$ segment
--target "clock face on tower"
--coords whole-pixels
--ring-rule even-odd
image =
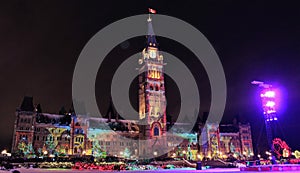
[[[150,58],[156,58],[156,51],[154,50],[150,50],[149,54],[150,56]]]

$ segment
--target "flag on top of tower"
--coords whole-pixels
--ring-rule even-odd
[[[151,8],[147,8],[149,9],[149,13],[155,14],[156,12],[157,11]]]

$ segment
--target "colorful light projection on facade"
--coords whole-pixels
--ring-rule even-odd
[[[275,97],[276,99],[276,95],[275,91],[271,88],[267,88],[261,91],[261,93],[260,97],[261,97],[263,112],[267,121],[271,121],[275,120],[275,121],[277,120],[276,109],[276,102]]]

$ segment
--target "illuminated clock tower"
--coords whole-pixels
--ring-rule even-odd
[[[166,103],[165,90],[163,68],[163,57],[160,53],[158,49],[158,45],[155,36],[152,25],[152,20],[149,14],[148,23],[148,27],[147,42],[146,46],[142,52],[142,56],[139,60],[139,63],[141,66],[139,70],[140,73],[139,78],[139,119],[141,124],[140,139],[150,141],[155,141],[153,140],[148,140],[162,137],[166,132]],[[154,148],[158,148],[160,144],[161,145],[165,145],[162,143],[156,142],[152,144],[148,142],[144,145],[140,146],[140,155],[151,155],[156,152]]]

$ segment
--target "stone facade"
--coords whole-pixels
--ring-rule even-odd
[[[54,155],[58,156],[75,155],[79,156],[88,155],[103,157],[108,155],[113,156],[129,158],[150,158],[159,156],[180,157],[185,157],[188,159],[195,160],[206,157],[211,158],[217,158],[226,156],[231,154],[237,157],[253,155],[253,151],[250,124],[226,125],[221,125],[209,123],[204,127],[202,126],[203,122],[197,122],[193,132],[186,132],[183,128],[195,126],[191,124],[176,124],[178,129],[173,129],[167,136],[166,102],[163,67],[164,65],[163,58],[158,49],[158,44],[156,40],[152,25],[151,19],[149,16],[148,23],[147,47],[142,51],[142,57],[138,61],[140,65],[139,84],[139,122],[131,120],[122,120],[114,109],[111,101],[106,118],[96,118],[79,115],[75,115],[74,111],[67,112],[63,111],[59,114],[53,114],[43,113],[39,105],[34,106],[32,97],[25,97],[20,107],[16,111],[16,117],[14,128],[12,152],[22,152],[26,157],[35,155],[37,156]]]

